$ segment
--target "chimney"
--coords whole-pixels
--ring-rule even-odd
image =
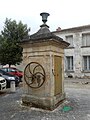
[[[61,28],[59,27],[55,30],[57,31],[61,31]]]

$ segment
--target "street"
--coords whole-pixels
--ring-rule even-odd
[[[71,80],[67,79],[69,80],[65,80],[65,87],[66,99],[63,104],[62,104],[54,110],[52,111],[42,110],[42,109],[24,106],[23,106],[21,101],[21,97],[23,93],[23,89],[22,85],[16,88],[16,92],[14,93],[10,92],[10,89],[7,90],[3,92],[0,92],[0,120],[90,120],[90,83],[87,81],[81,82],[82,80],[79,82],[75,80]]]

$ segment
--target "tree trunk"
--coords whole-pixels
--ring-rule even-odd
[[[11,67],[11,64],[9,64],[9,67]]]

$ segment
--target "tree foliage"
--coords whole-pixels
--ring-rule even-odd
[[[3,65],[9,64],[9,66],[12,65],[20,64],[20,63],[22,60],[22,47],[19,46],[18,42],[24,38],[24,37],[28,36],[29,29],[27,29],[27,25],[25,23],[25,25],[20,21],[18,24],[14,19],[13,21],[10,19],[6,18],[5,24],[3,30],[1,31],[0,40],[0,63]]]

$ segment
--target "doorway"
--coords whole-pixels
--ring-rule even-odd
[[[54,66],[55,78],[54,77],[55,83],[55,95],[62,93],[62,57],[58,56],[54,56]]]

